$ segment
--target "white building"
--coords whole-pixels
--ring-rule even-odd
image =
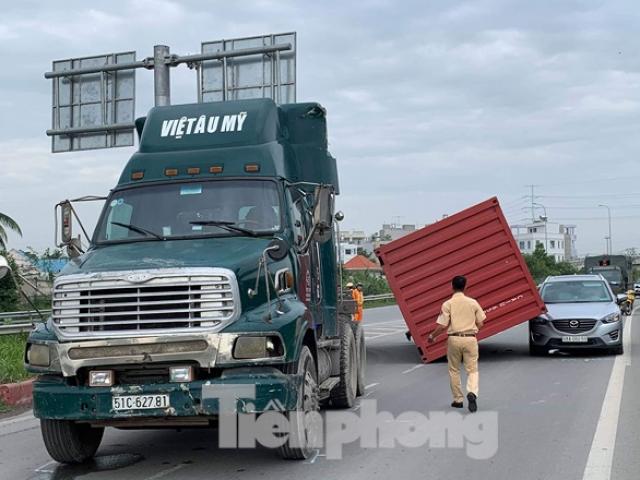
[[[511,227],[515,239],[518,244],[520,251],[524,254],[530,254],[534,252],[537,245],[542,245],[548,254],[554,257],[557,262],[571,259],[577,257],[576,244],[577,237],[575,225],[563,225],[552,222],[548,222],[541,220],[524,225],[515,225]]]
[[[340,259],[344,265],[345,264],[358,255],[358,245],[351,243],[340,243],[341,253],[341,257]]]
[[[340,230],[340,238],[341,242],[350,243],[359,246],[368,241],[369,237],[364,231],[358,230]]]

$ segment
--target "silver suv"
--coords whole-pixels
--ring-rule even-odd
[[[547,313],[529,322],[529,346],[531,355],[538,355],[548,353],[549,349],[607,349],[616,354],[623,354],[623,318],[615,296],[607,282],[599,275],[549,276],[540,287],[541,296],[547,307]]]

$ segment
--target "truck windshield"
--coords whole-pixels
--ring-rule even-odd
[[[108,199],[94,238],[95,243],[147,240],[157,240],[211,236],[250,235],[267,235],[281,230],[281,215],[278,189],[276,182],[265,180],[218,180],[143,186],[114,191]]]
[[[593,269],[592,272],[600,275],[606,279],[609,283],[620,284],[622,280],[622,275],[620,270],[614,269]]]
[[[611,302],[612,298],[606,285],[603,281],[596,280],[592,281],[577,281],[555,282],[549,283],[544,286],[541,293],[544,303],[577,303],[600,302]]]

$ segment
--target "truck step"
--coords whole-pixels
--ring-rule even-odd
[[[331,391],[340,381],[339,377],[330,377],[322,383],[319,387],[319,395],[321,401],[329,396]]]

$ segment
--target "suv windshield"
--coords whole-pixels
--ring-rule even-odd
[[[544,303],[574,303],[597,302],[611,302],[612,298],[606,285],[603,281],[597,280],[591,281],[574,281],[552,282],[544,285],[541,293]]]
[[[113,192],[108,199],[94,238],[96,243],[150,239],[161,239],[258,234],[271,234],[281,229],[279,193],[276,182],[265,180],[218,180],[214,181],[189,182],[142,186]]]

